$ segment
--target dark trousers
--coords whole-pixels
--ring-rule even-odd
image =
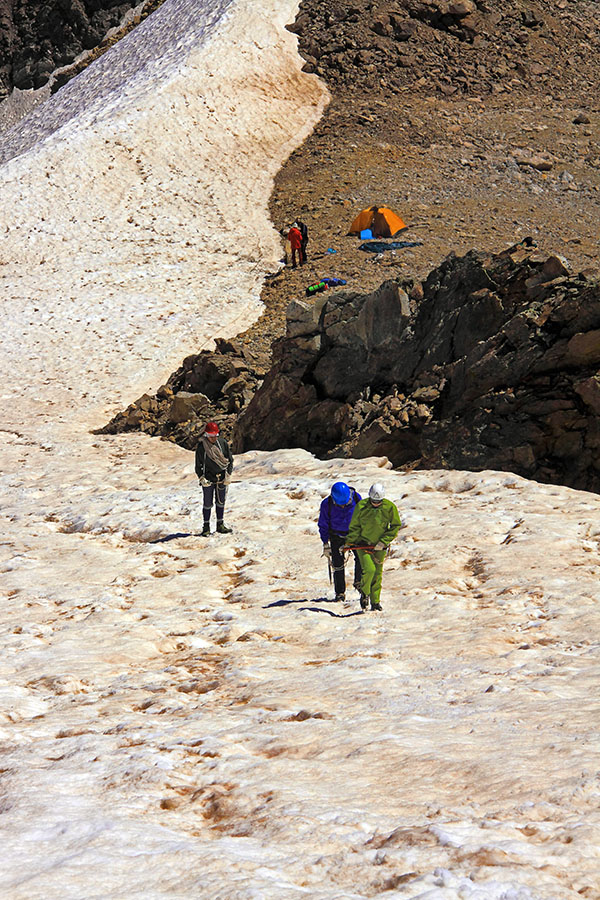
[[[333,573],[334,585],[336,595],[345,593],[346,586],[345,579],[345,562],[343,554],[340,552],[340,548],[344,545],[347,535],[331,532],[329,536],[329,541],[331,549],[331,561]],[[355,586],[359,584],[362,576],[362,571],[360,561],[356,551],[352,551],[354,558],[354,580],[353,582]]]
[[[215,501],[217,522],[223,521],[226,496],[227,490],[227,486],[222,482],[202,487],[203,493],[203,515],[204,525],[209,524],[213,502]]]
[[[307,254],[306,250],[308,241],[303,241],[300,250],[300,263],[303,264],[307,261]]]

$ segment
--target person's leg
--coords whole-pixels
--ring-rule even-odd
[[[354,577],[353,584],[356,589],[360,590],[361,581],[362,575],[362,569],[360,559],[358,555],[357,551],[352,551],[354,556]]]
[[[296,256],[297,251],[296,248],[292,247],[291,251],[292,261],[292,266],[294,269],[297,265]]]
[[[382,585],[383,566],[385,558],[386,551],[378,551],[373,554],[373,564],[375,569],[371,583],[370,590],[370,601],[372,609],[381,609],[380,600]]]
[[[214,485],[203,486],[203,526],[202,535],[205,536],[210,534],[210,519],[214,495]]]
[[[331,561],[333,572],[334,587],[336,595],[336,600],[343,600],[345,597],[345,560],[344,556],[340,551],[340,547],[343,546],[345,538],[339,535],[331,534],[330,537],[331,557]]]
[[[371,585],[375,572],[375,565],[369,552],[357,550],[359,557],[362,570],[361,584],[359,589],[361,593],[361,607],[365,609],[371,590]]]
[[[217,530],[220,533],[231,533],[231,529],[225,526],[223,519],[224,519],[224,510],[227,490],[227,486],[223,483],[219,483],[215,486],[216,494],[216,498],[215,502],[216,506]]]

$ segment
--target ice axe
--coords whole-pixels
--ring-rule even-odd
[[[332,583],[332,578],[331,557],[331,553],[330,549],[325,549],[330,547],[328,543],[323,545],[323,551],[322,555],[327,557],[328,566],[329,580],[330,586]]]

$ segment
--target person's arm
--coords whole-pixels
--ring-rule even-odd
[[[224,440],[225,449],[224,455],[228,458],[229,462],[227,468],[227,474],[231,475],[233,468],[234,463],[232,454],[228,441]]]
[[[204,447],[201,441],[200,441],[197,446],[195,454],[195,471],[198,478],[204,477],[205,471],[205,454]]]
[[[318,527],[321,539],[323,544],[327,544],[329,541],[329,533],[330,525],[328,511],[328,497],[321,503],[318,521]]]
[[[387,527],[380,541],[387,546],[395,539],[401,526],[401,521],[396,505],[390,501],[390,505],[389,512],[390,514]]]
[[[360,506],[356,504],[352,517],[347,535],[345,541],[345,546],[356,546],[360,539]]]

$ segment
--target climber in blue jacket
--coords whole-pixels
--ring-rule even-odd
[[[327,557],[333,571],[333,575],[336,601],[344,601],[346,588],[345,577],[345,558],[339,549],[344,545],[355,506],[362,498],[355,489],[340,481],[333,484],[330,495],[323,500],[320,506],[318,525],[320,535],[323,545],[323,555]],[[358,555],[353,549],[355,563],[354,574],[354,585],[357,589],[361,581],[362,571]]]

